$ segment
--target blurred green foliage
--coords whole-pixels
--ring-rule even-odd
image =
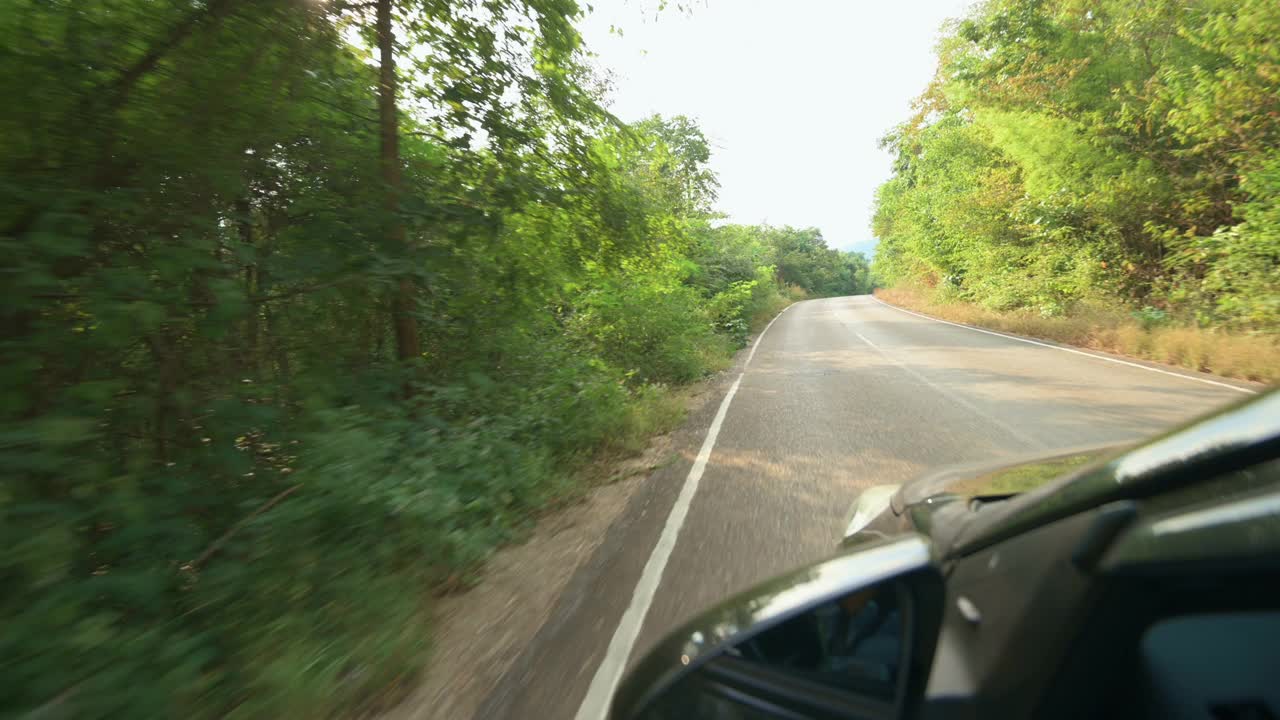
[[[996,310],[1030,309],[1057,316],[1077,304],[1149,306],[1185,322],[1267,333],[1280,327],[1280,81],[1280,5],[1272,0],[1206,0],[1132,3],[1126,0],[986,0],[949,28],[941,42],[937,77],[918,101],[918,114],[882,141],[896,156],[894,175],[878,192],[875,226],[879,239],[876,272],[886,282],[906,281],[931,287],[944,298],[974,301]]]
[[[789,284],[818,295],[867,291],[866,260],[828,250],[815,230],[713,226],[714,180],[702,131],[684,117],[621,125],[601,109],[574,24],[581,12],[572,0],[395,2],[400,51],[400,199],[390,207],[379,166],[378,75],[371,4],[214,0],[13,0],[0,17],[0,228],[5,280],[0,287],[0,541],[2,717],[322,717],[373,699],[422,663],[430,594],[461,583],[496,546],[518,536],[538,508],[570,493],[573,467],[602,448],[633,451],[680,414],[665,389],[721,367],[750,333],[786,304]],[[421,339],[420,356],[399,362],[393,325],[397,288],[412,288],[410,313]]]

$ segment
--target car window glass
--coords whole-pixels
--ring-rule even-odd
[[[1280,612],[1248,612],[1244,613],[1215,613],[1169,619],[1156,624],[1145,633],[1141,643],[1143,718],[1195,718],[1207,715],[1216,718],[1272,718],[1269,708],[1280,708],[1280,687],[1276,686],[1274,674],[1280,663]]]
[[[699,719],[748,720],[828,716],[824,708],[838,707],[845,713],[858,706],[874,713],[891,710],[898,693],[905,656],[911,595],[901,583],[891,581],[816,605],[732,647],[687,675],[650,705],[642,716],[647,720]]]
[[[893,700],[903,654],[904,632],[904,596],[895,584],[885,584],[847,595],[822,605],[776,626],[734,649],[731,653],[742,659],[775,668],[813,682],[886,700]]]

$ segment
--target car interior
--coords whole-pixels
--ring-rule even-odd
[[[1216,522],[1215,531],[1232,533],[1219,546],[1201,548],[1202,557],[1188,557],[1173,543],[1154,544],[1148,561],[1101,579],[1092,602],[1093,611],[1036,717],[1156,718],[1179,720],[1264,720],[1280,718],[1280,556],[1274,544],[1280,535],[1280,515],[1268,512],[1264,502],[1277,497],[1275,489],[1280,483],[1280,466],[1274,461],[1147,501],[1150,526],[1170,517],[1159,512],[1194,494],[1207,498],[1206,502],[1174,516],[1185,525],[1193,521]],[[1232,552],[1237,540],[1250,551]],[[1236,501],[1243,498],[1254,502],[1249,507]]]

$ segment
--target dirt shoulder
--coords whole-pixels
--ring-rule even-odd
[[[453,720],[476,717],[483,704],[546,623],[576,571],[596,552],[613,524],[655,472],[675,459],[678,430],[652,438],[647,448],[637,456],[597,465],[588,471],[597,484],[579,502],[544,515],[526,542],[501,549],[487,562],[482,577],[473,588],[437,600],[433,612],[431,657],[418,685],[397,706],[376,717],[380,720]],[[689,387],[683,393],[690,418],[696,418],[715,395],[718,376]]]

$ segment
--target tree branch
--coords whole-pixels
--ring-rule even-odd
[[[290,495],[302,487],[301,482],[281,492],[230,528],[197,558],[183,565],[180,569],[187,572],[195,572],[211,557],[235,534],[248,524],[253,519],[269,510]]]
[[[211,0],[205,9],[192,11],[170,29],[169,33],[111,83],[110,87],[101,91],[106,96],[108,109],[113,110],[120,108],[126,101],[139,80],[158,65],[161,59],[186,39],[200,23],[208,19],[221,19],[231,8],[234,0]]]

